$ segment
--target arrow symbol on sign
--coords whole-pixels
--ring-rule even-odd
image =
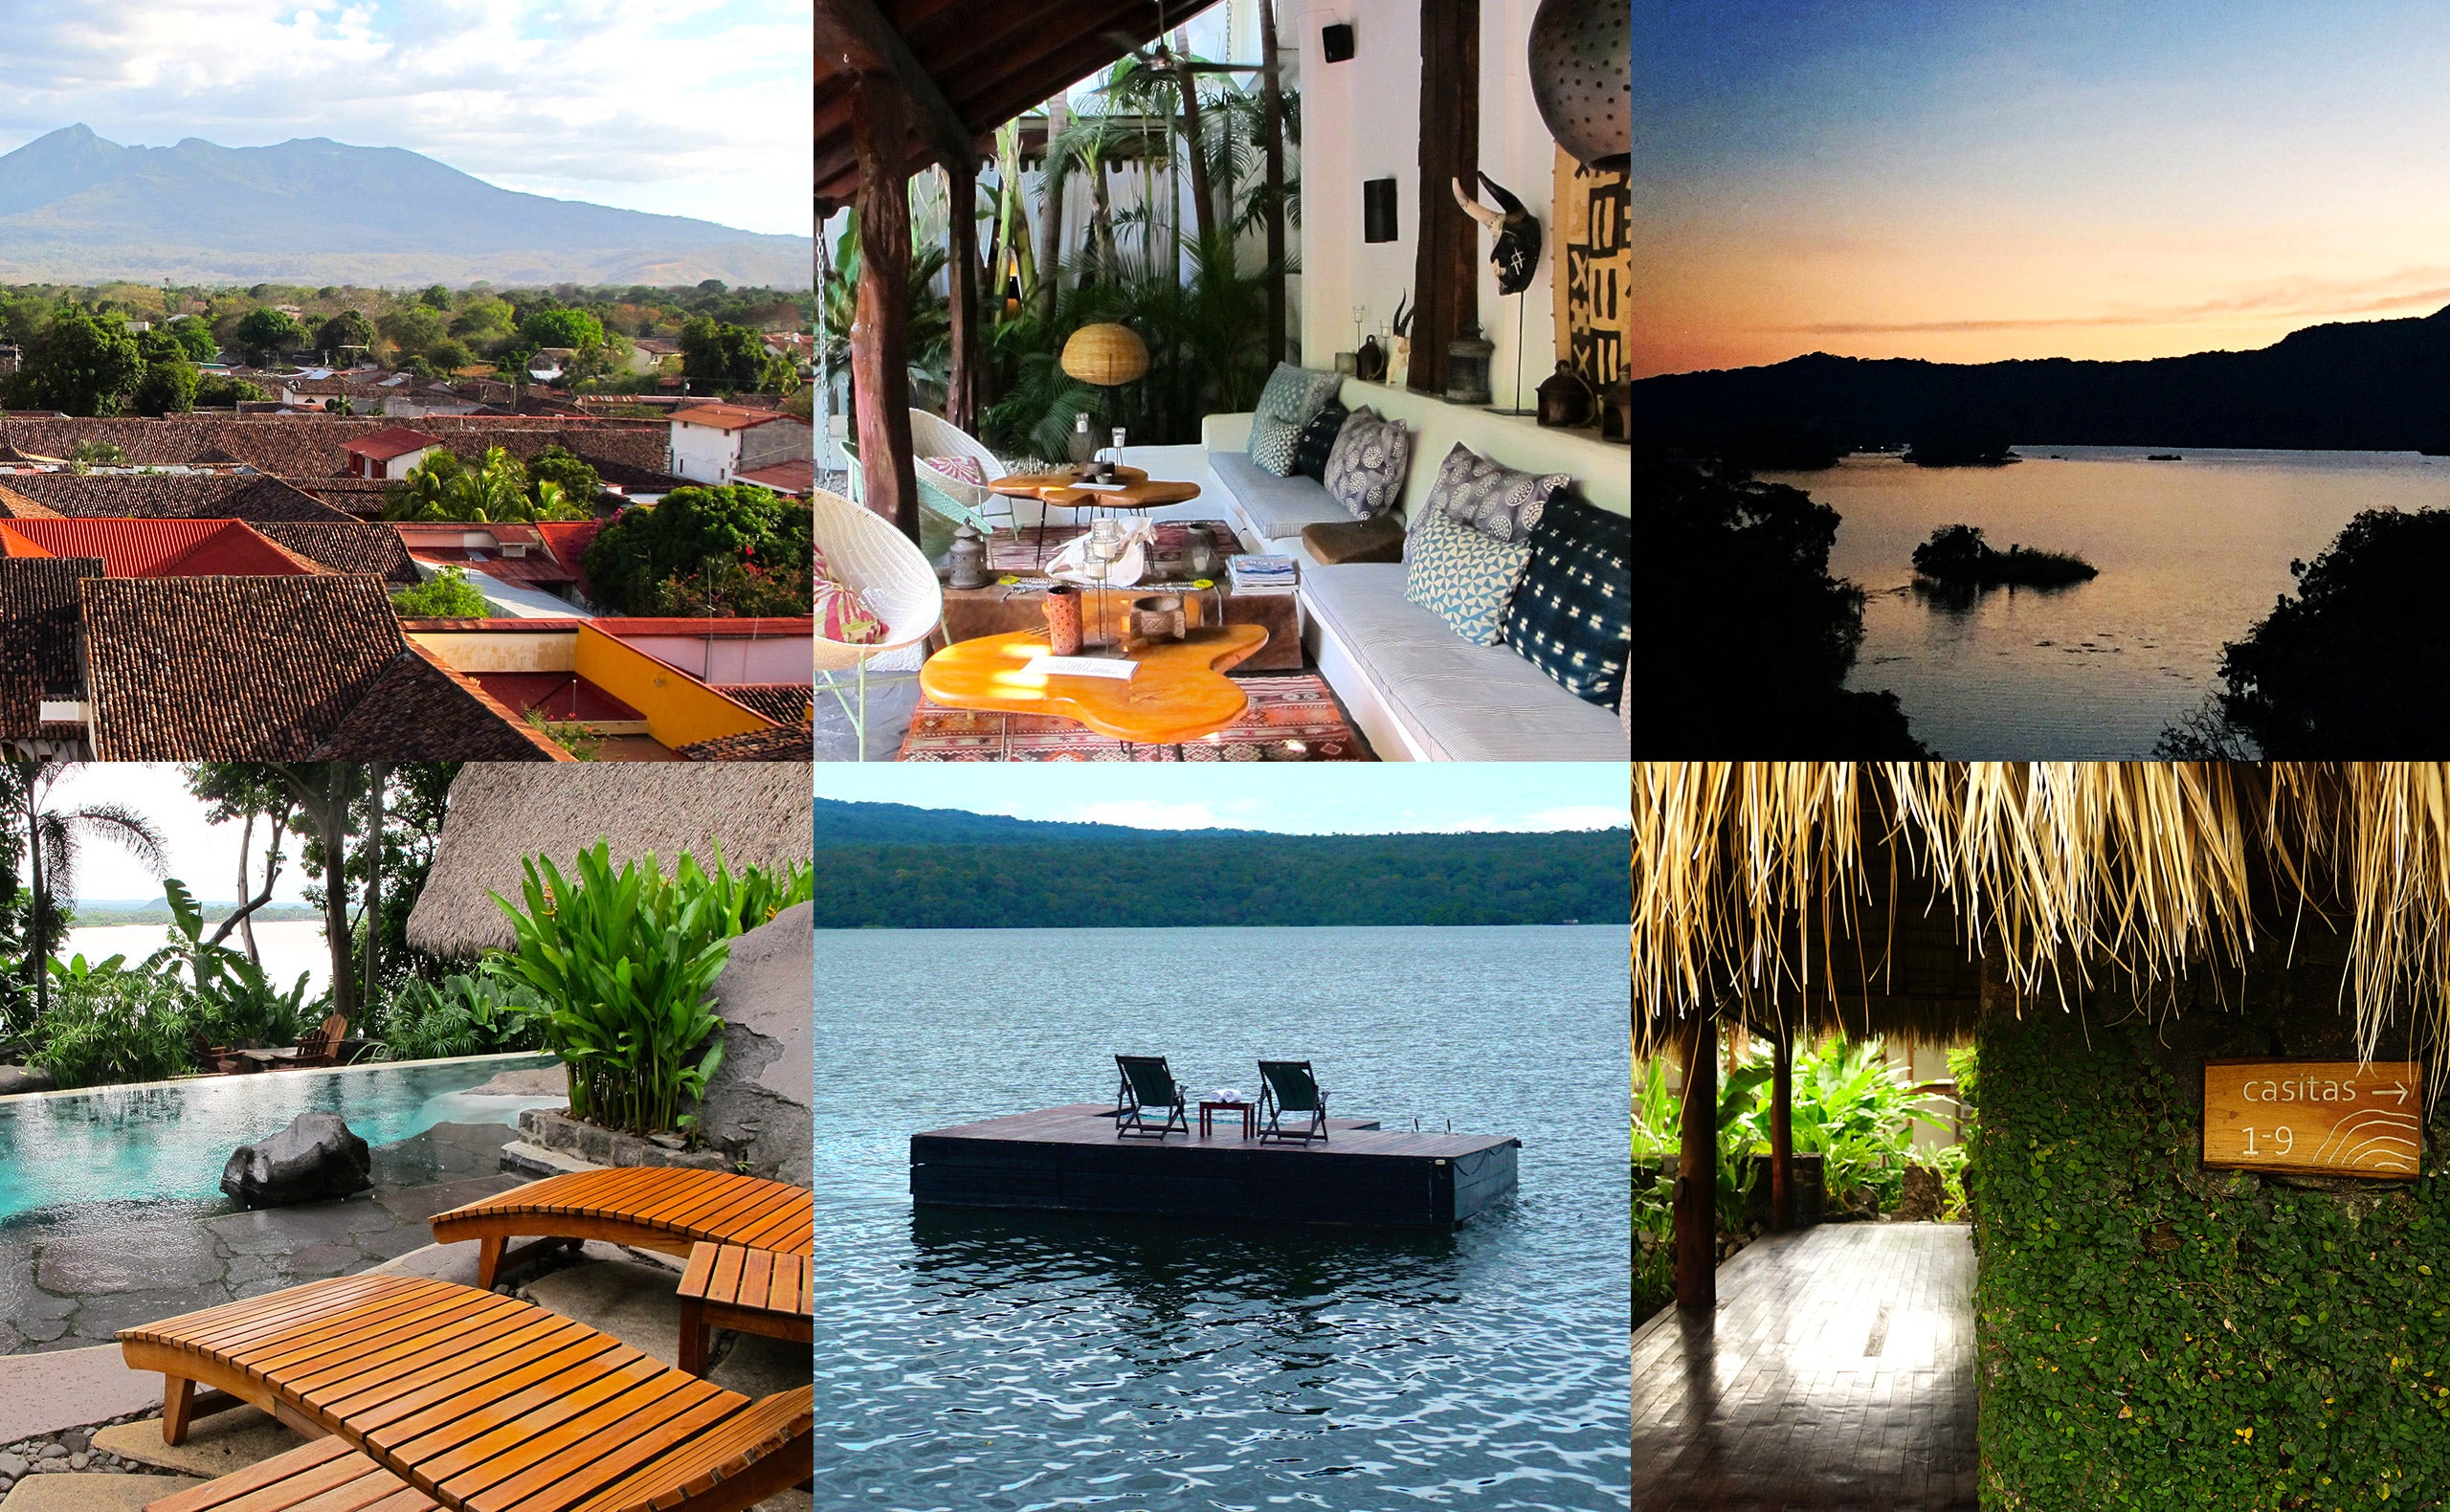
[[[2410,1089],[2403,1082],[2395,1081],[2392,1084],[2391,1093],[2399,1104],[2403,1106]],[[2384,1095],[2377,1090],[2376,1096]]]

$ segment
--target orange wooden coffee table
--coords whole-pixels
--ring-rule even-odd
[[[1080,511],[1135,512],[1189,501],[1201,496],[1198,485],[1187,481],[1152,480],[1143,469],[1118,464],[1115,475],[1124,487],[1113,489],[1083,489],[1070,468],[1013,475],[989,483],[991,492],[1010,497],[1038,499],[1044,506],[1071,510],[1076,526]],[[1046,524],[1042,510],[1037,529],[1038,558],[1043,559]]]
[[[1054,715],[1071,719],[1099,733],[1134,745],[1177,745],[1212,734],[1231,724],[1248,707],[1245,693],[1224,672],[1253,656],[1267,640],[1267,631],[1257,625],[1230,624],[1192,629],[1183,641],[1126,642],[1126,654],[1139,667],[1129,679],[1042,673],[1034,664],[1052,654],[1044,630],[1003,634],[958,642],[929,657],[919,676],[923,693],[946,706],[1011,714]]]

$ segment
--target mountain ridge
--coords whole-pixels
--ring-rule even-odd
[[[813,280],[813,238],[758,233],[702,221],[507,190],[406,148],[359,146],[315,136],[259,147],[225,147],[191,135],[167,147],[122,146],[78,123],[43,135],[0,157],[0,281],[83,281],[113,279],[395,284],[477,281],[677,284],[717,278],[738,284],[803,289]]]
[[[2327,322],[2301,328],[2263,347],[2125,361],[2046,358],[1953,365],[1910,358],[1853,358],[1815,352],[1768,366],[1653,376],[1634,383],[1635,422],[1646,438],[1671,446],[1711,449],[1751,433],[1809,433],[1848,448],[1907,443],[1935,433],[1983,433],[2026,445],[2118,445],[2326,450],[2439,450],[2450,447],[2450,411],[2437,398],[2450,384],[2450,306],[2429,315],[2378,321]]]

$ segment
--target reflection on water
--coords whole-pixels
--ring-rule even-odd
[[[2148,449],[2020,445],[2027,461],[2002,468],[1922,469],[1889,456],[1857,456],[1822,473],[1763,475],[1800,487],[1842,514],[1831,568],[1866,588],[1865,638],[1849,686],[1897,692],[1918,738],[1954,758],[2130,757],[2148,754],[2161,728],[2198,706],[2216,683],[2217,655],[2293,588],[2289,561],[2313,559],[2359,509],[2450,506],[2450,460],[2410,454],[2186,450],[2178,462],[2147,462]],[[1941,604],[1909,588],[1911,550],[1943,524],[1977,524],[1998,549],[2014,544],[2083,555],[2102,575],[2067,589],[1996,589],[1963,603]]]
[[[867,932],[821,937],[818,1155],[820,1293],[817,1324],[820,1502],[890,1508],[1316,1507],[1620,1508],[1629,1504],[1625,1256],[1631,1244],[1621,1168],[1628,1067],[1622,1040],[1622,928]],[[906,1197],[908,1134],[974,1118],[1109,1096],[1113,1052],[1164,1052],[1192,1090],[1252,1080],[1251,1059],[1282,1054],[1317,1060],[1338,1114],[1523,1136],[1521,1194],[1452,1234],[913,1210]]]

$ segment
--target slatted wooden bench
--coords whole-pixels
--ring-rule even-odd
[[[437,1244],[479,1240],[479,1285],[490,1289],[502,1269],[552,1244],[594,1238],[686,1257],[699,1242],[712,1242],[800,1256],[813,1252],[813,1196],[805,1189],[738,1173],[670,1167],[622,1167],[552,1176],[434,1216],[430,1223]],[[540,1243],[506,1252],[509,1238],[546,1235]]]
[[[800,1343],[813,1343],[812,1257],[807,1255],[785,1255],[739,1246],[703,1243],[695,1246],[678,1293],[680,1304],[679,1364],[692,1374],[703,1374],[709,1329],[721,1327]]]
[[[199,1387],[224,1391],[310,1436],[332,1435],[413,1491],[455,1512],[736,1512],[813,1475],[813,1384],[754,1401],[656,1360],[595,1330],[525,1302],[456,1284],[399,1275],[340,1277],[122,1332],[121,1345],[127,1367],[165,1374],[165,1440],[183,1442]],[[354,1467],[338,1460],[311,1467],[337,1491]],[[406,1501],[384,1512],[417,1512]]]
[[[276,1456],[145,1504],[144,1512],[436,1512],[439,1504],[336,1436],[325,1436]]]

